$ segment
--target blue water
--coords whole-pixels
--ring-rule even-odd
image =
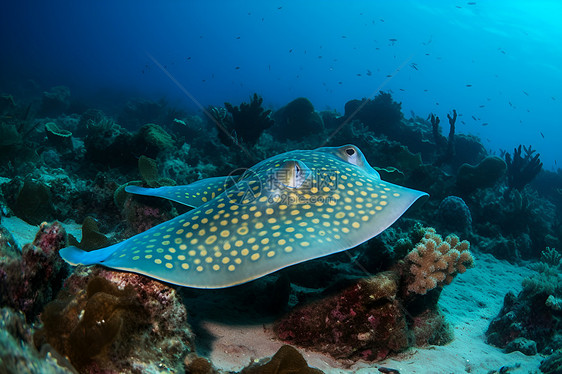
[[[379,90],[391,91],[394,99],[401,102],[406,118],[414,114],[425,117],[432,112],[443,117],[454,108],[459,112],[458,132],[479,135],[490,150],[511,149],[521,143],[530,144],[540,152],[546,169],[557,169],[562,161],[559,147],[562,136],[561,104],[562,100],[562,28],[560,21],[562,2],[556,1],[402,1],[239,1],[101,1],[89,2],[67,1],[4,1],[0,7],[0,92],[16,94],[31,79],[45,91],[56,84],[70,87],[73,99],[83,99],[92,106],[110,105],[133,96],[156,99],[165,98],[173,105],[196,111],[199,105],[221,105],[226,101],[238,104],[255,92],[263,96],[265,106],[277,108],[300,96],[308,97],[318,110],[333,109],[343,113],[344,104],[351,99],[374,96]]]

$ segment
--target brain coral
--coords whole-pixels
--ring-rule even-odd
[[[430,290],[451,283],[454,277],[459,273],[464,273],[466,269],[472,267],[474,262],[473,258],[469,250],[470,245],[468,241],[461,241],[457,236],[452,234],[448,236],[443,240],[441,236],[437,234],[433,228],[427,228],[424,236],[420,242],[406,257],[406,261],[410,264],[409,269],[411,275],[408,287],[408,291],[418,294],[424,295]]]

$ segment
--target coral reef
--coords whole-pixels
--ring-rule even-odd
[[[322,120],[319,114],[315,112],[313,105],[308,99],[300,97],[294,100],[278,110],[274,114],[275,124],[270,131],[279,139],[284,140],[288,139],[293,140],[306,139],[306,138],[322,132],[323,128]],[[314,142],[309,139],[310,144]]]
[[[72,132],[61,128],[54,122],[49,122],[45,124],[45,129],[47,137],[51,144],[56,147],[59,152],[64,153],[69,152],[73,150],[72,136]]]
[[[261,135],[263,131],[272,126],[274,122],[270,117],[271,110],[264,110],[262,106],[263,99],[255,92],[251,99],[250,103],[241,103],[239,107],[233,105],[227,102],[224,105],[230,116],[227,121],[217,122],[222,125],[217,129],[219,138],[223,144],[228,145],[239,142],[242,142],[251,146],[255,144]]]
[[[499,157],[495,156],[488,156],[477,165],[473,166],[465,163],[458,168],[456,184],[459,190],[465,194],[469,194],[478,189],[493,187],[504,175],[507,168],[505,161]]]
[[[120,372],[124,373],[147,372],[155,369],[176,371],[180,369],[183,357],[193,349],[193,337],[187,321],[187,313],[174,289],[154,280],[135,274],[116,272],[99,268],[90,268],[77,271],[69,277],[63,290],[55,300],[47,305],[41,315],[43,328],[35,333],[34,339],[35,345],[49,344],[60,354],[68,357],[73,366],[81,373],[92,372]]]
[[[24,374],[76,374],[76,372],[63,356],[51,354],[48,347],[44,347],[39,353],[33,345],[31,333],[31,327],[26,323],[25,318],[21,312],[16,312],[9,308],[0,308],[0,369],[3,373]]]
[[[562,298],[562,278],[558,269],[544,263],[539,263],[534,267],[539,273],[523,280],[523,289],[517,296],[510,292],[505,295],[503,306],[497,317],[492,320],[486,333],[488,343],[505,349],[506,352],[517,350],[529,355],[538,353],[545,354],[550,354],[554,351],[562,348],[562,313],[556,300]]]
[[[540,162],[540,154],[535,154],[536,150],[533,150],[531,146],[527,147],[523,147],[525,154],[522,158],[522,145],[520,145],[514,149],[513,155],[506,152],[505,155],[505,159],[507,166],[508,185],[511,189],[515,189],[520,191],[537,176],[542,169],[542,162]]]
[[[442,200],[438,207],[437,216],[440,227],[447,231],[452,231],[460,233],[467,234],[472,230],[472,216],[470,210],[462,198],[455,196],[449,196]]]
[[[455,235],[449,235],[443,240],[441,236],[437,234],[434,229],[428,228],[424,236],[421,241],[405,258],[410,267],[410,272],[412,276],[407,282],[408,284],[407,289],[411,292],[423,295],[435,288],[451,283],[454,277],[458,274],[464,273],[466,269],[472,267],[474,261],[472,256],[468,250],[470,246],[467,240],[462,241]]]
[[[3,260],[0,266],[0,306],[9,306],[24,313],[28,321],[33,322],[45,304],[50,301],[62,286],[64,280],[67,276],[69,271],[68,266],[58,255],[58,251],[67,245],[67,234],[59,222],[42,224],[33,242],[23,246],[21,253],[10,248],[1,254]]]
[[[266,373],[277,374],[322,374],[323,372],[318,369],[309,367],[305,359],[295,348],[288,345],[283,345],[266,363],[255,363],[241,370],[239,374],[262,374]]]
[[[338,359],[350,359],[379,360],[413,346],[421,346],[429,344],[444,344],[451,340],[452,332],[437,307],[440,288],[451,281],[454,276],[472,265],[472,258],[468,251],[468,242],[462,242],[455,236],[451,235],[444,241],[432,229],[418,228],[424,235],[419,244],[400,262],[388,271],[382,272],[368,278],[349,282],[313,301],[300,304],[276,322],[274,329],[280,339],[290,343],[327,353]],[[431,252],[427,248],[435,248],[438,254]],[[435,292],[427,293],[435,288]]]

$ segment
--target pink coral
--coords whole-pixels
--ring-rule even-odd
[[[469,250],[470,245],[468,241],[461,241],[457,236],[452,234],[443,239],[433,228],[427,228],[424,236],[420,242],[405,258],[410,265],[409,270],[412,276],[408,285],[408,291],[423,295],[435,288],[451,283],[454,277],[459,273],[464,273],[466,269],[472,267],[474,262],[473,258]]]

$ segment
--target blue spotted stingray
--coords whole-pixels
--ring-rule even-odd
[[[88,252],[75,247],[66,247],[59,252],[70,265],[85,265],[100,264],[110,268],[134,272],[182,286],[201,288],[223,288],[251,281],[291,265],[343,251],[356,246],[379,234],[391,225],[417,200],[426,200],[428,194],[382,181],[377,171],[370,166],[361,151],[352,144],[340,147],[325,147],[312,150],[297,150],[281,154],[260,162],[237,178],[225,177],[205,179],[186,186],[147,188],[128,186],[126,191],[131,193],[166,198],[195,208],[186,213],[112,246]]]

